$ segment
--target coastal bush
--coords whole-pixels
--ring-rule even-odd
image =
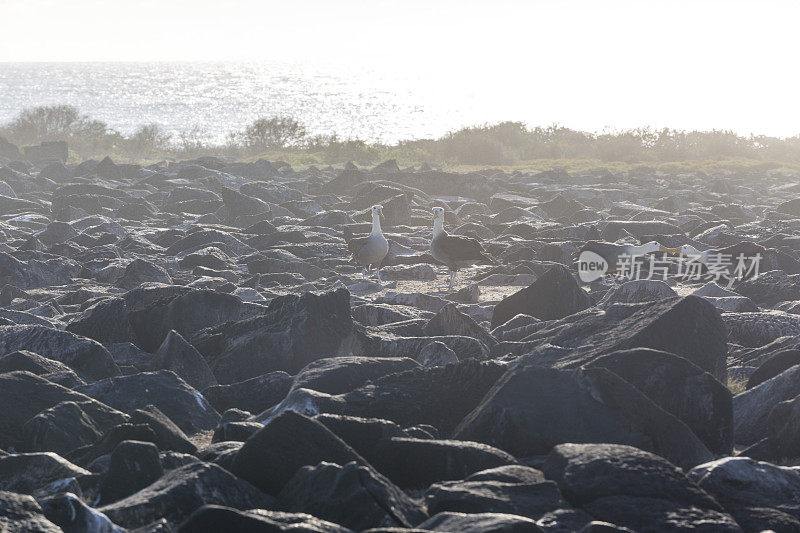
[[[249,125],[240,135],[240,142],[246,147],[252,150],[262,150],[279,149],[300,145],[307,135],[306,127],[297,120],[291,117],[281,116],[259,118]]]
[[[531,167],[538,161],[595,161],[610,165],[637,164],[679,165],[689,162],[732,161],[739,167],[745,160],[765,168],[777,162],[800,165],[800,137],[742,136],[727,130],[695,131],[643,128],[595,133],[576,130],[557,124],[532,127],[512,121],[463,128],[436,139],[404,140],[391,145],[357,139],[343,139],[336,134],[310,135],[305,125],[295,118],[284,116],[260,117],[241,130],[230,132],[225,143],[210,142],[206,130],[199,124],[172,136],[158,124],[148,124],[125,136],[69,105],[29,107],[0,129],[0,135],[21,147],[45,141],[66,140],[78,158],[99,157],[109,154],[128,160],[147,160],[208,155],[225,155],[237,158],[265,156],[292,161],[309,161],[313,164],[335,164],[350,161],[367,164],[394,158],[406,165],[427,162],[443,165],[521,165]]]

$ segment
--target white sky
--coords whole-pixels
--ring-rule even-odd
[[[535,99],[541,107],[551,107],[567,126],[583,127],[579,117],[592,115],[591,124],[619,128],[647,125],[708,129],[713,127],[785,136],[800,133],[798,85],[800,1],[651,1],[465,0],[451,1],[317,0],[269,1],[241,0],[0,0],[0,61],[286,60],[303,63],[337,63],[407,72],[421,83],[441,83],[450,88],[465,84],[487,98]]]

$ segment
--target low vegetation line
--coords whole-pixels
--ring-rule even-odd
[[[520,122],[508,122],[464,128],[435,139],[409,140],[390,145],[340,138],[337,134],[311,135],[301,122],[291,117],[279,116],[259,118],[243,130],[231,132],[224,143],[208,143],[203,128],[196,127],[173,135],[157,124],[142,125],[132,135],[123,135],[68,104],[23,109],[15,119],[0,127],[0,136],[19,146],[57,140],[68,141],[71,159],[78,160],[109,154],[121,161],[140,161],[219,155],[242,159],[266,156],[299,165],[334,164],[352,161],[368,164],[395,158],[400,164],[416,164],[424,162],[451,167],[476,165],[529,168],[565,168],[570,171],[600,166],[628,168],[632,165],[644,165],[679,170],[683,167],[718,169],[800,167],[800,136],[781,138],[758,135],[742,136],[728,130],[688,131],[665,128],[660,130],[644,128],[602,133],[578,131],[558,125],[532,127]]]

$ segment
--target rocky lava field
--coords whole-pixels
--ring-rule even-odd
[[[800,175],[776,171],[667,174],[646,169],[627,172],[445,172],[424,166],[402,170],[393,160],[371,168],[294,168],[276,161],[235,162],[211,157],[147,167],[90,160],[74,165],[0,161],[0,530],[56,532],[379,531],[800,531],[800,462]],[[589,240],[634,245],[655,241],[669,249],[689,244],[701,251],[737,247],[761,253],[760,276],[733,282],[684,279],[671,269],[667,280],[639,279],[620,284],[578,282],[574,261]],[[445,227],[453,234],[477,237],[496,263],[461,270],[452,291],[443,291],[447,270],[430,256],[431,209],[445,208]],[[390,243],[380,285],[351,261],[342,231],[369,232],[371,205],[384,205],[383,231]]]

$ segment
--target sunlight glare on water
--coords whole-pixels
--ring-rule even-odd
[[[303,122],[312,134],[337,133],[340,137],[389,142],[405,139],[436,137],[459,127],[510,118],[479,107],[477,98],[468,88],[444,95],[441,84],[419,83],[411,77],[361,69],[312,67],[281,63],[14,63],[0,64],[0,124],[7,123],[24,108],[41,105],[70,104],[124,134],[131,134],[140,124],[157,123],[174,134],[198,126],[209,140],[222,142],[229,132],[241,129],[258,117],[278,115],[292,116]]]

